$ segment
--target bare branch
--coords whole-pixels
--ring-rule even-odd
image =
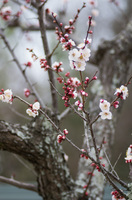
[[[16,56],[13,50],[7,40],[2,30],[0,28],[0,35],[6,46],[11,54],[13,58],[14,63],[15,62],[22,74],[29,86],[32,91],[36,97],[37,99],[40,103],[42,107],[45,107],[43,102],[40,98],[40,97],[37,92],[35,88],[30,81],[23,70],[20,63],[19,62],[19,61]]]
[[[51,61],[50,57],[47,56],[50,54],[49,49],[47,37],[46,33],[45,20],[44,11],[43,7],[38,7],[38,14],[40,26],[40,30],[42,39],[43,47],[45,52],[47,63],[50,67],[51,65]],[[55,80],[53,72],[54,71],[48,70],[49,79],[52,84],[50,84],[51,91],[52,101],[52,105],[53,111],[56,117],[58,113],[58,106],[57,95],[55,90],[53,86],[52,85],[56,86],[55,85]],[[35,1],[38,3],[40,3],[40,1]]]
[[[37,187],[35,185],[22,182],[18,181],[15,180],[11,178],[7,178],[2,176],[0,176],[0,180],[1,182],[9,184],[17,187],[20,188],[33,191],[36,192],[38,192]]]

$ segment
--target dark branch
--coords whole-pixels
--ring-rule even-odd
[[[16,186],[16,187],[25,189],[30,190],[36,192],[38,192],[37,187],[35,185],[22,182],[18,181],[15,180],[11,178],[7,178],[2,176],[0,176],[0,180],[1,182]]]

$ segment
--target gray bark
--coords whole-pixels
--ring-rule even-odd
[[[29,124],[22,126],[18,124],[10,124],[4,121],[0,121],[0,149],[15,153],[21,156],[33,164],[35,170],[37,174],[38,192],[43,198],[47,200],[56,199],[69,199],[69,197],[73,197],[72,193],[72,189],[74,184],[71,177],[65,160],[64,159],[64,154],[62,150],[60,145],[58,145],[56,140],[57,134],[53,129],[50,123],[42,116],[36,120]]]

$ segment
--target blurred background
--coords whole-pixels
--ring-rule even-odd
[[[19,61],[23,65],[29,61],[32,62],[32,66],[25,71],[34,85],[46,105],[50,107],[51,101],[49,90],[49,83],[47,73],[42,69],[41,69],[38,61],[33,61],[29,52],[25,48],[30,48],[34,50],[35,54],[39,57],[44,57],[40,34],[38,31],[28,32],[24,32],[19,28],[6,28],[5,33],[11,46],[14,50]],[[108,0],[97,0],[95,8],[100,14],[95,18],[93,23],[94,27],[94,31],[91,48],[92,52],[96,51],[99,45],[105,40],[112,40],[124,28],[128,21],[131,14],[132,6],[131,0],[119,0],[119,6]],[[115,144],[112,151],[112,165],[119,159],[115,169],[121,178],[128,181],[129,166],[125,164],[124,158],[126,151],[132,140],[132,125],[131,121],[132,113],[132,87],[130,84],[129,97],[125,102],[117,124],[115,140]],[[0,39],[0,88],[8,89],[12,89],[13,93],[25,99],[24,93],[24,89],[29,87],[22,76],[20,71],[14,62],[12,62],[12,57],[3,43]],[[0,175],[8,177],[14,176],[17,180],[24,181],[34,181],[36,177],[30,164],[18,156],[8,152],[0,151]],[[81,8],[83,1],[77,0],[49,0],[45,6],[62,17],[60,19],[67,25],[69,19],[73,19],[78,8]],[[27,106],[15,100],[11,106],[0,102],[0,120],[5,120],[11,123],[19,123],[24,124],[31,121],[26,115],[25,112]],[[78,116],[71,114],[61,122],[61,127],[69,129],[69,137],[81,148],[83,137],[83,125]],[[87,6],[80,14],[76,24],[76,29],[72,37],[78,43],[82,43],[86,35],[88,24],[88,17],[91,13],[93,8],[88,0],[86,2]],[[79,156],[75,149],[67,143],[64,143],[64,149],[69,158],[68,161],[73,178],[76,178],[77,166],[76,168]],[[33,24],[37,25],[38,21],[36,15],[29,11],[25,8],[21,7],[23,13],[20,17],[21,24],[24,26]],[[67,52],[63,52],[60,45],[53,58],[53,61],[62,61],[65,69],[64,73],[70,70]],[[48,31],[48,39],[50,46],[51,51],[57,43],[56,36],[53,31]],[[90,77],[94,74],[97,68],[88,64],[88,67],[86,71],[86,76]],[[20,6],[9,0],[9,6],[11,6],[14,13],[20,10]],[[59,108],[61,113],[65,108],[60,98],[58,95],[59,103]],[[1,19],[0,20],[1,28],[6,27],[6,23]],[[34,102],[34,98],[32,96],[25,100],[32,103]],[[56,88],[60,89],[59,83]],[[77,75],[72,72],[71,72],[72,75]]]

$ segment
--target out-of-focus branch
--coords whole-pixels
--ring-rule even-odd
[[[35,185],[22,182],[15,180],[11,178],[7,178],[2,176],[0,176],[0,182],[6,183],[17,187],[20,188],[27,189],[25,190],[30,190],[35,192],[39,192],[37,190],[37,187]]]
[[[12,20],[14,21],[10,21],[7,26],[10,28],[14,28],[18,27],[21,28],[22,31],[40,31],[40,27],[39,27],[36,25],[23,25],[18,21],[20,20]],[[46,25],[46,30],[51,30],[52,32],[55,28],[55,26],[51,24],[50,25]]]
[[[2,30],[0,28],[0,36],[2,39],[7,48],[12,56],[13,60],[16,64],[21,72],[24,78],[28,84],[31,90],[37,99],[40,103],[42,107],[45,107],[43,102],[40,98],[40,97],[37,92],[35,88],[31,82],[30,81],[28,77],[26,75],[24,70],[23,72],[23,70],[20,63],[19,62],[19,61],[16,56],[14,52],[6,38]]]
[[[39,6],[40,2],[41,1],[37,0],[36,1],[38,4],[38,17],[39,19],[40,29],[42,40],[44,50],[46,57],[47,63],[50,67],[51,65],[51,58],[47,56],[50,54],[49,49],[47,37],[46,32],[45,19],[45,15],[44,10],[42,6]],[[54,115],[57,116],[58,112],[58,106],[57,95],[55,90],[53,86],[54,85],[55,87],[55,80],[53,72],[50,70],[48,70],[49,79],[52,84],[50,84],[51,92],[52,100],[52,104]]]

